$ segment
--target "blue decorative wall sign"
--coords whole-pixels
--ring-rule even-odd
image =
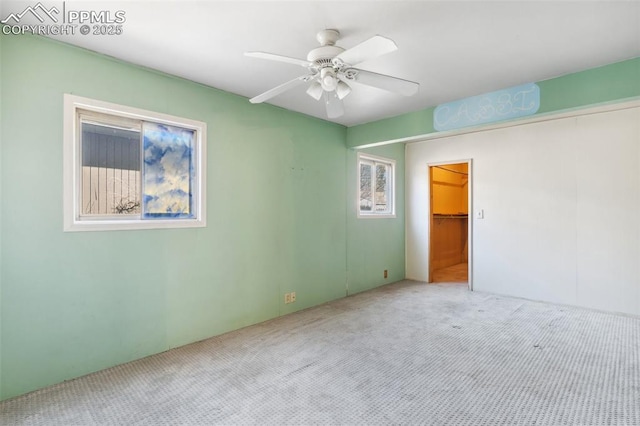
[[[452,102],[440,105],[434,110],[434,128],[439,131],[449,130],[521,117],[535,114],[540,106],[540,89],[534,82],[513,87]]]

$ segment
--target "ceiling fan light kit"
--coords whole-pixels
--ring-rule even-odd
[[[351,88],[347,84],[340,80],[337,84],[336,91],[337,95],[340,100],[344,99],[350,92],[351,94]]]
[[[320,100],[323,94],[324,90],[319,82],[315,81],[308,87],[308,88],[306,92],[307,94],[316,100]]]
[[[331,67],[325,67],[320,69],[320,80],[323,90],[328,91],[332,91],[336,89],[337,85],[337,78],[335,70]]]
[[[363,84],[407,96],[417,94],[419,87],[418,83],[386,75],[369,72],[355,67],[361,63],[397,50],[396,44],[390,39],[377,35],[347,50],[335,45],[340,36],[339,30],[331,29],[324,29],[317,34],[317,39],[321,46],[310,51],[307,56],[307,60],[298,59],[264,52],[245,52],[246,56],[288,63],[305,67],[309,73],[269,90],[251,99],[250,103],[261,103],[302,84],[309,84],[306,93],[317,101],[323,98],[328,118],[337,118],[344,114],[344,108],[342,100],[352,91],[351,83]]]

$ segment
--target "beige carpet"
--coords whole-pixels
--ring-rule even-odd
[[[640,319],[466,291],[466,284],[425,284],[413,282],[401,282],[94,374],[20,397],[0,404],[0,425],[109,425],[310,424],[555,425],[640,425]]]

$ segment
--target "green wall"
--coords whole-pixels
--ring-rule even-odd
[[[2,115],[3,93],[2,89],[3,85],[2,72],[2,65],[3,37],[0,35],[0,401],[2,398],[1,388],[2,378],[2,340],[1,336],[2,324],[2,275],[3,277],[2,268],[2,221],[3,199],[2,189],[3,185],[2,162],[2,142],[3,128]]]
[[[542,114],[617,100],[631,97],[640,96],[640,57],[539,82],[541,103],[537,114]],[[433,125],[433,113],[435,106],[426,109],[347,128],[347,146],[353,147],[423,135],[437,132]]]
[[[353,201],[347,203],[348,247],[347,253],[348,265],[348,293],[352,294],[371,289],[377,286],[397,281],[405,278],[405,221],[404,217],[405,193],[405,144],[394,144],[374,148],[362,149],[363,152],[396,160],[396,169],[395,173],[396,185],[396,218],[369,218],[361,219],[357,218],[357,201],[358,193],[357,170],[357,150],[348,150],[348,172],[347,177],[348,199]],[[388,270],[388,278],[384,278],[384,270]]]
[[[345,296],[347,292],[347,258],[354,267],[348,276],[356,291],[404,278],[404,239],[403,218],[390,227],[388,221],[360,224],[353,221],[355,197],[344,178],[352,179],[356,155],[346,147],[346,128],[268,105],[251,105],[247,99],[39,37],[0,35],[1,145],[0,177],[2,182],[0,288],[0,400],[35,389]],[[189,229],[62,233],[62,125],[64,92],[203,121],[208,124],[207,227]],[[390,270],[392,279],[380,281],[381,271],[371,276],[363,265],[368,261]],[[379,227],[377,243],[403,249],[384,252],[368,244]],[[294,290],[297,294],[296,304],[284,305],[283,294]],[[399,218],[404,216],[403,203],[399,197]]]

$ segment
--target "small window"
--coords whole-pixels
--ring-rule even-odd
[[[65,132],[64,177],[65,193],[64,231],[200,227],[205,226],[205,153],[206,124],[195,121],[92,100],[65,94]]]
[[[389,159],[358,153],[358,179],[359,183],[358,200],[358,217],[395,217],[394,194],[394,185],[395,161]]]

